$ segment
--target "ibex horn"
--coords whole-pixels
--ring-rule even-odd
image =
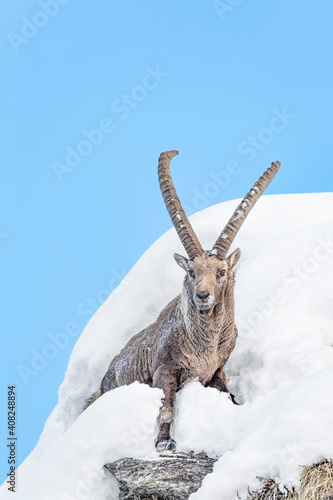
[[[161,153],[158,166],[158,172],[159,182],[165,204],[174,226],[178,234],[188,256],[192,260],[199,255],[202,255],[203,251],[201,246],[185,213],[182,207],[173,184],[170,173],[170,161],[174,156],[178,155],[178,151],[171,151]]]
[[[216,253],[221,260],[225,259],[232,243],[247,216],[257,201],[275,176],[280,167],[281,163],[278,161],[273,163],[259,179],[254,185],[253,187],[238,206],[221,233],[216,242],[211,253]]]

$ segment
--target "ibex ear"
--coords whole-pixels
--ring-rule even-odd
[[[174,258],[178,265],[186,271],[187,271],[188,267],[188,259],[176,253],[174,254]]]
[[[227,260],[229,271],[233,270],[232,269],[237,263],[241,255],[241,251],[240,248],[237,248],[227,259]]]

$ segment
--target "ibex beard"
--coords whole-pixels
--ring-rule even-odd
[[[237,331],[234,316],[234,289],[235,279],[234,268],[240,257],[240,248],[227,256],[229,249],[239,229],[253,206],[276,174],[280,166],[280,162],[274,162],[271,166],[255,184],[236,209],[216,241],[211,251],[204,251],[185,214],[175,190],[170,173],[170,160],[179,152],[172,151],[161,154],[158,168],[159,182],[166,207],[187,254],[188,258],[175,254],[175,260],[185,272],[182,293],[169,303],[154,322],[132,338],[112,361],[101,383],[100,388],[87,403],[87,407],[104,393],[117,387],[138,381],[163,390],[164,394],[159,416],[159,431],[155,443],[157,451],[176,451],[176,444],[169,433],[174,416],[174,408],[176,393],[189,381],[197,379],[206,387],[212,387],[222,392],[228,392],[226,376],[223,369],[235,346]]]

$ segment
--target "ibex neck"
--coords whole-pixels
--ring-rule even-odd
[[[223,293],[222,301],[214,307],[214,311],[210,314],[200,313],[194,303],[191,290],[186,288],[186,282],[184,285],[181,300],[181,305],[188,337],[197,348],[207,350],[214,350],[218,344],[221,336],[226,326],[226,322],[232,321],[234,317],[233,281],[233,279],[227,285]]]

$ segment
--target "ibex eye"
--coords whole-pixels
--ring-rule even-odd
[[[192,270],[188,270],[188,274],[191,278],[195,278],[195,274]]]
[[[225,276],[226,272],[225,270],[220,270],[219,272],[218,270],[217,277],[219,279],[224,276]]]

